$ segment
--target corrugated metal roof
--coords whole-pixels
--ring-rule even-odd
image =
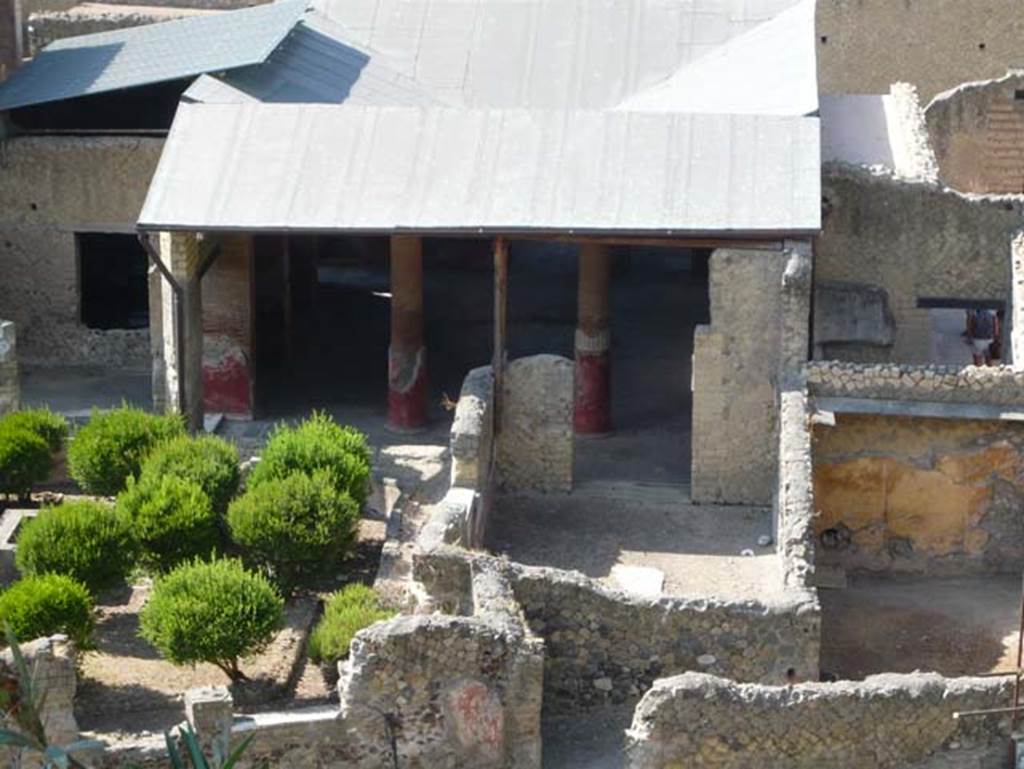
[[[282,41],[308,7],[310,0],[281,0],[275,3],[236,11],[191,17],[155,24],[59,40],[46,47],[39,55],[0,86],[0,110],[49,102],[137,86],[174,80],[263,62]]]
[[[340,103],[418,106],[438,103],[425,87],[400,72],[379,54],[353,45],[347,41],[345,34],[337,25],[316,13],[309,13],[264,63],[215,76],[205,76],[196,81],[183,95],[187,100],[208,103],[237,103],[249,101],[280,103]]]
[[[812,233],[820,228],[820,133],[816,118],[646,114],[625,112],[492,110],[314,105],[220,105],[181,104],[138,223],[147,229],[206,229],[466,232],[560,231],[687,235],[717,233]]]
[[[632,94],[659,83],[739,35],[771,19],[800,0],[313,0],[315,11],[342,26],[351,43],[382,53],[402,72],[418,81],[447,102],[477,107],[612,108]]]
[[[815,31],[815,0],[802,0],[798,4],[722,45],[717,49],[685,67],[665,81],[626,99],[618,108],[638,111],[794,115],[809,115],[818,111],[818,98]]]

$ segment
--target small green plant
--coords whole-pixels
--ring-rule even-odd
[[[315,663],[333,665],[348,655],[352,640],[358,631],[375,623],[393,617],[396,613],[383,606],[378,595],[370,588],[362,584],[351,584],[331,596],[326,602],[323,616],[311,633],[308,642],[308,654]]]
[[[30,671],[15,634],[8,623],[5,627],[5,636],[13,658],[13,671],[4,666],[2,686],[0,686],[0,708],[3,726],[0,730],[0,746],[18,750],[21,755],[13,759],[12,766],[21,766],[23,754],[37,754],[42,769],[89,769],[75,757],[74,752],[102,749],[103,743],[91,740],[79,740],[67,745],[60,745],[50,742],[42,715],[44,705],[47,694],[42,681],[36,680],[35,671]]]
[[[83,584],[66,575],[47,574],[25,577],[15,582],[0,595],[0,622],[6,623],[18,638],[31,639],[65,633],[81,649],[88,649],[92,647],[91,639],[94,626],[94,604],[92,596]]]
[[[33,486],[49,478],[53,463],[52,454],[48,445],[44,439],[27,429],[16,426],[0,427],[0,493],[25,498],[29,495]]]
[[[139,545],[141,564],[158,572],[165,572],[182,562],[197,557],[208,557],[215,551],[218,542],[217,517],[211,506],[209,498],[195,481],[170,475],[150,477],[137,482],[130,478],[127,487],[116,499],[116,510],[129,521]]]
[[[311,475],[314,471],[322,469],[331,471],[339,489],[348,493],[361,507],[366,498],[369,484],[371,453],[365,436],[354,428],[339,426],[330,416],[320,412],[315,412],[295,428],[282,424],[273,430],[260,456],[260,460],[249,475],[246,486],[253,488],[268,480],[284,478],[298,471]]]
[[[258,652],[266,646],[282,623],[283,601],[271,583],[261,575],[246,570],[240,561],[232,559],[217,559],[207,562],[197,560],[180,566],[156,581],[152,594],[141,614],[141,635],[155,647],[164,658],[177,665],[189,665],[204,662],[216,665],[234,682],[247,680],[238,665],[241,658]]]
[[[26,521],[18,535],[15,557],[18,568],[25,576],[49,573],[64,574],[78,580],[94,592],[121,583],[135,564],[136,546],[129,519],[109,505],[97,501],[81,500],[65,502],[57,506],[41,510],[37,517]]]
[[[173,475],[195,481],[208,496],[215,511],[219,514],[225,513],[229,502],[238,490],[240,479],[239,459],[237,450],[234,445],[216,436],[205,436],[197,437],[179,436],[155,448],[142,465],[141,480],[168,475]]]
[[[355,537],[360,515],[359,505],[345,492],[338,490],[331,471],[315,470],[312,475],[296,472],[282,479],[270,479],[251,489],[230,504],[227,518],[232,538],[245,549],[247,560],[269,574],[286,595],[311,577],[328,572],[339,564],[348,555]]]
[[[138,476],[142,463],[155,446],[171,438],[184,434],[184,427],[180,418],[173,415],[153,415],[129,406],[106,412],[94,411],[88,423],[79,430],[70,443],[68,453],[70,475],[87,491],[96,495],[112,496],[123,490],[129,477]]]
[[[46,408],[39,408],[16,411],[9,414],[0,419],[0,431],[5,427],[16,427],[28,430],[46,441],[52,453],[58,452],[61,448],[68,435],[68,421],[61,415],[53,412]]]
[[[212,758],[206,756],[191,725],[186,723],[184,727],[179,728],[178,737],[191,763],[193,769],[235,769],[252,742],[254,735],[248,736],[226,753],[218,741],[213,741]],[[164,733],[170,762],[173,769],[185,769],[186,765],[184,757],[177,744],[169,733]],[[264,763],[259,765],[261,769],[266,769],[268,764]]]

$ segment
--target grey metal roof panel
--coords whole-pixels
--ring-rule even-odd
[[[628,113],[609,111],[551,111],[253,104],[229,105],[181,104],[138,222],[147,229],[207,229],[479,232],[572,231],[686,235],[718,233],[812,233],[820,228],[820,136],[817,118]]]
[[[659,83],[739,35],[771,19],[800,0],[313,0],[315,11],[343,27],[350,42],[379,52],[404,73],[446,100],[475,107],[612,108],[632,94]]]
[[[52,43],[0,87],[0,111],[9,109],[195,76],[203,73],[227,70],[263,62],[281,42],[308,8],[310,0],[280,0],[274,3],[230,12],[189,17],[166,22],[65,39]]]
[[[818,111],[818,99],[815,24],[815,0],[801,0],[797,4],[727,42],[658,84],[627,98],[618,108],[637,111],[809,115]]]
[[[350,44],[339,26],[315,13],[309,13],[264,63],[210,77],[199,78],[185,93],[186,100],[207,103],[233,103],[249,101],[288,103],[338,103],[400,105],[427,105],[439,102],[426,88],[400,72],[378,53]]]

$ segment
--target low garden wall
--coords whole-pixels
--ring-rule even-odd
[[[20,401],[20,389],[15,324],[10,321],[0,320],[0,415],[13,411],[18,409]]]
[[[993,754],[1005,757],[1009,732],[1007,718],[992,716],[954,720],[953,712],[1001,707],[1010,700],[1007,679],[947,679],[935,674],[878,675],[859,682],[811,683],[788,687],[740,684],[696,672],[657,681],[638,706],[626,738],[629,769],[659,769],[683,766],[694,769],[820,769],[827,766],[848,769],[901,769],[936,754],[991,744]]]

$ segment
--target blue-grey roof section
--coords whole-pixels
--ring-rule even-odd
[[[820,127],[813,117],[644,113],[620,111],[372,107],[345,105],[241,104],[181,104],[138,221],[146,229],[462,233],[588,233],[686,237],[702,235],[810,235],[820,230]]]
[[[311,12],[304,17],[287,38],[264,63],[220,74],[201,77],[183,94],[187,101],[210,103],[241,103],[251,101],[274,103],[335,103],[423,106],[440,102],[426,88],[398,70],[379,53],[351,43],[342,29],[319,14]]]
[[[241,10],[192,17],[155,24],[65,39],[52,43],[0,87],[0,111],[168,81],[258,64],[265,61],[295,26],[310,4],[310,0],[280,0],[274,3]]]

